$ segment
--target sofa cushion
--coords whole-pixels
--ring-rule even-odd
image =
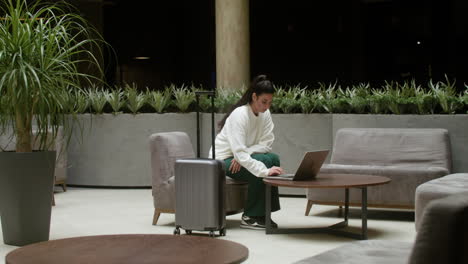
[[[451,170],[451,154],[448,131],[445,129],[415,129],[393,128],[345,128],[337,131],[330,163],[336,164],[359,165],[396,166],[442,167]]]

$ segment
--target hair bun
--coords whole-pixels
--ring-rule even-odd
[[[253,82],[256,83],[258,83],[264,81],[268,81],[268,79],[266,75],[262,74],[260,75],[259,75],[255,77]]]

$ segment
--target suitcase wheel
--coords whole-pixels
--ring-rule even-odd
[[[224,228],[219,231],[220,236],[226,236],[226,229]]]
[[[174,235],[180,235],[180,228],[178,227],[176,227],[174,231]]]

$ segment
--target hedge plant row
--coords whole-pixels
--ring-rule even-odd
[[[343,87],[335,83],[326,84],[320,83],[315,87],[308,87],[297,85],[275,86],[276,93],[274,97],[271,109],[272,113],[333,113],[382,114],[447,114],[468,113],[468,85],[463,92],[457,93],[453,83],[448,80],[444,82],[429,82],[425,88],[412,81],[400,83],[394,82],[388,82],[381,87],[372,87],[368,84],[362,83],[348,87]],[[134,113],[192,112],[196,110],[195,97],[195,91],[203,89],[201,87],[189,86],[184,85],[180,86],[170,85],[161,90],[155,91],[147,88],[143,90],[137,88],[135,84],[122,86],[118,86],[111,89],[105,89],[96,86],[88,87],[79,92],[64,92],[62,98],[65,113],[92,113],[96,114],[109,113]],[[226,112],[241,96],[245,88],[236,90],[219,87],[215,99],[215,112]],[[200,107],[202,112],[210,112],[211,100],[206,97],[200,97]]]

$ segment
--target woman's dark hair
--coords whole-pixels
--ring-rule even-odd
[[[254,92],[258,97],[262,94],[273,94],[275,91],[273,86],[271,82],[266,75],[258,75],[253,79],[248,88],[238,102],[233,105],[223,118],[218,124],[219,132],[223,128],[225,123],[227,119],[234,110],[234,109],[238,107],[252,102],[252,96]]]

